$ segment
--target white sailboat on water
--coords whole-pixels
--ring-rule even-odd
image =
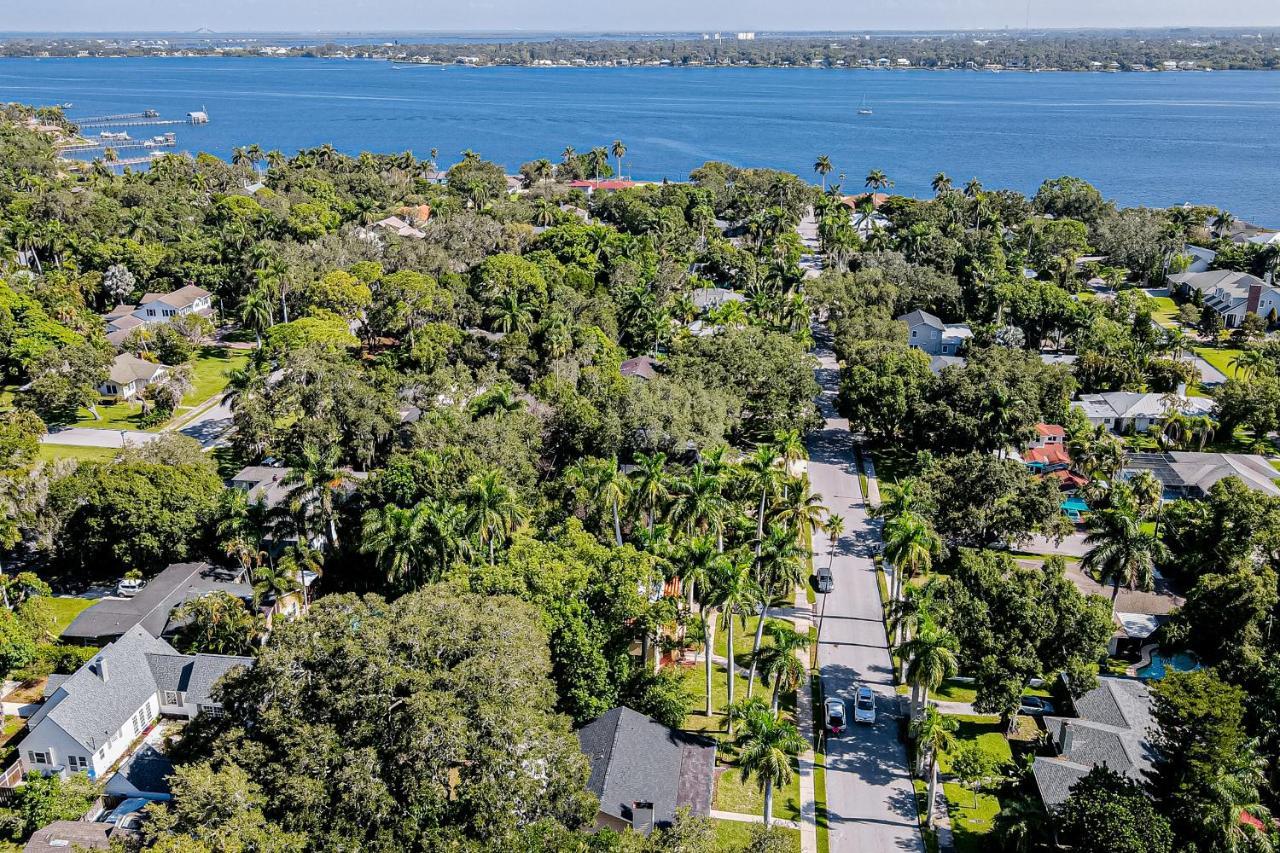
[[[858,115],[872,115],[873,111],[867,104],[865,95],[861,104],[857,111]]]

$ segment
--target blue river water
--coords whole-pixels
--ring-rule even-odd
[[[561,69],[398,66],[380,61],[203,57],[116,59],[0,59],[0,98],[38,104],[74,102],[73,117],[153,108],[176,118],[203,107],[212,117],[207,126],[131,130],[135,138],[176,129],[180,148],[228,156],[234,146],[254,143],[288,152],[329,142],[343,152],[410,150],[421,157],[437,147],[444,165],[469,148],[510,168],[540,156],[556,160],[567,144],[581,151],[621,138],[628,146],[623,171],[639,179],[682,178],[707,159],[788,169],[817,180],[811,167],[818,154],[829,154],[847,188],[860,187],[868,170],[883,169],[902,193],[928,195],[931,176],[943,170],[959,184],[978,176],[988,188],[1007,187],[1030,193],[1046,178],[1069,174],[1085,177],[1121,205],[1207,203],[1230,209],[1240,218],[1280,227],[1280,72],[1120,74],[851,71],[812,69],[587,68]],[[864,101],[872,115],[857,114]]]

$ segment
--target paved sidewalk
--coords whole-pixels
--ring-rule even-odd
[[[815,737],[811,679],[807,678],[797,686],[796,703],[797,727],[809,746],[798,756],[801,811],[800,817],[801,853],[817,853],[816,811],[815,758],[813,747]],[[803,586],[797,585],[795,592],[796,612],[792,619],[796,631],[807,636],[812,622],[812,612]],[[798,649],[796,654],[803,662],[806,674],[810,671],[809,649]]]
[[[163,434],[158,432],[146,432],[130,430],[100,429],[80,427],[69,427],[46,434],[41,437],[41,442],[46,444],[88,447],[121,448],[127,443],[134,446],[144,445],[159,438]]]

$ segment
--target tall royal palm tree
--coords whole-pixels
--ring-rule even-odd
[[[296,516],[305,517],[316,516],[325,528],[330,546],[336,549],[338,545],[338,535],[336,525],[336,509],[337,497],[343,490],[350,478],[350,472],[339,466],[339,449],[335,446],[322,450],[311,443],[303,447],[301,464],[292,468],[283,481],[283,485],[289,489],[289,508]]]
[[[1250,347],[1241,351],[1231,359],[1230,365],[1239,377],[1250,380],[1265,372],[1275,372],[1274,364],[1267,355],[1265,351],[1257,347]]]
[[[273,319],[272,307],[273,303],[273,296],[265,288],[257,287],[247,293],[241,303],[239,319],[243,326],[254,331],[258,348],[262,347],[262,333],[272,325]]]
[[[513,489],[506,484],[500,472],[492,470],[481,474],[473,475],[463,498],[467,508],[465,527],[466,534],[477,537],[482,547],[487,547],[489,564],[494,564],[496,547],[499,540],[505,541],[524,521],[524,511]]]
[[[808,478],[806,474],[799,479],[794,489],[776,505],[773,519],[793,530],[796,536],[798,545],[804,546],[806,530],[811,536],[824,527],[829,512],[822,502],[822,496],[810,491]]]
[[[774,447],[783,462],[785,477],[791,477],[794,464],[803,459],[808,459],[808,454],[799,430],[795,429],[777,430],[774,435]],[[784,496],[788,490],[788,481],[784,478]]]
[[[929,570],[935,557],[941,553],[942,545],[941,539],[926,520],[914,513],[908,512],[890,519],[884,526],[883,556],[894,568],[893,589],[890,602],[897,602],[902,596],[905,582],[911,577]]]
[[[949,192],[952,188],[952,181],[950,177],[943,172],[939,172],[932,178],[931,187],[937,197]]]
[[[705,669],[705,715],[709,717],[713,714],[712,697],[715,618],[717,607],[723,602],[727,559],[718,550],[713,539],[707,536],[695,536],[690,539],[683,550],[680,573],[689,596],[689,608],[691,612],[695,601],[698,605],[703,635],[703,650]]]
[[[617,547],[623,546],[621,514],[621,507],[629,498],[631,487],[631,480],[620,470],[616,458],[606,460],[593,458],[584,460],[571,467],[567,473],[567,481],[570,485],[586,489],[592,500],[598,505],[604,507],[611,516],[615,543]]]
[[[743,461],[742,468],[746,473],[753,488],[759,491],[760,497],[757,512],[757,555],[759,552],[759,543],[763,542],[763,537],[768,501],[777,491],[780,479],[780,473],[777,467],[781,457],[775,445],[767,443],[759,444],[755,451]]]
[[[723,550],[723,529],[730,507],[722,493],[724,483],[722,478],[710,472],[700,462],[694,464],[686,477],[680,479],[673,488],[673,498],[670,511],[673,523],[682,527],[689,535],[714,533],[720,550]]]
[[[429,511],[428,505],[424,502],[407,509],[390,504],[377,508],[372,508],[364,513],[360,550],[373,555],[377,563],[384,571],[388,584],[394,588],[418,585],[409,581],[417,567],[422,562]]]
[[[756,578],[765,596],[752,648],[752,662],[748,683],[748,697],[753,689],[757,666],[756,660],[762,645],[764,629],[768,621],[770,606],[775,599],[792,591],[803,576],[802,558],[803,553],[797,545],[793,532],[784,526],[770,523],[759,549],[756,561]]]
[[[1101,582],[1111,582],[1113,586],[1111,602],[1113,613],[1121,584],[1131,589],[1151,590],[1154,585],[1154,574],[1157,563],[1169,557],[1168,549],[1154,533],[1144,531],[1139,518],[1128,512],[1116,509],[1105,509],[1090,515],[1089,531],[1084,542],[1091,546],[1082,559],[1082,566],[1096,574]]]
[[[615,159],[617,164],[617,176],[620,180],[623,176],[621,164],[623,158],[627,152],[627,146],[619,139],[613,142],[611,148],[611,152]]]
[[[819,156],[816,160],[813,167],[815,172],[821,176],[822,188],[824,194],[826,189],[826,178],[834,169],[829,156],[824,154]]]
[[[913,737],[916,741],[919,766],[917,771],[923,776],[926,760],[928,764],[927,825],[931,827],[934,821],[938,772],[938,754],[955,749],[955,742],[954,734],[958,728],[958,722],[955,718],[941,714],[936,708],[927,707],[923,715],[914,721],[911,726]]]
[[[665,467],[667,459],[665,453],[657,452],[653,454],[636,453],[635,468],[630,475],[633,481],[631,492],[635,505],[646,513],[646,529],[652,534],[659,510],[659,506],[670,497],[669,480]]]
[[[938,688],[944,680],[955,675],[958,669],[958,663],[956,655],[957,641],[949,632],[926,623],[912,639],[897,648],[899,655],[908,662],[906,669],[906,680],[913,688],[913,716],[918,717],[927,705],[930,691]]]
[[[865,186],[872,194],[894,186],[894,182],[888,178],[882,170],[875,169],[869,172],[865,180]]]
[[[786,623],[775,621],[766,626],[766,632],[772,640],[772,644],[761,648],[757,654],[759,661],[759,668],[764,679],[773,681],[771,704],[771,709],[776,712],[783,692],[795,689],[808,670],[807,662],[798,655],[810,646],[810,640],[807,634],[802,634]]]
[[[723,619],[726,631],[727,685],[727,705],[733,706],[737,668],[735,657],[734,626],[736,621],[742,621],[744,628],[747,615],[757,613],[765,594],[753,576],[753,562],[749,554],[739,549],[725,556],[724,568],[720,578],[720,595]]]
[[[766,827],[771,825],[774,788],[789,784],[792,774],[792,756],[805,748],[807,744],[794,725],[781,720],[777,714],[754,706],[743,722],[743,729],[734,742],[739,750],[738,762],[743,782],[755,777],[764,794],[763,820]]]

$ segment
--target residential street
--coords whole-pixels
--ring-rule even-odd
[[[853,724],[845,734],[826,742],[826,791],[830,825],[830,850],[854,853],[899,853],[903,851],[924,851],[904,747],[897,739],[897,703],[874,568],[870,556],[880,542],[878,528],[864,513],[854,460],[853,443],[845,420],[836,418],[833,405],[838,381],[836,362],[827,342],[819,336],[817,351],[825,428],[808,436],[809,474],[814,492],[821,494],[826,507],[845,519],[845,532],[833,560],[834,588],[826,603],[818,656],[825,693],[845,700],[851,721],[856,684],[868,683],[878,693],[878,722],[873,726]],[[829,541],[820,535],[814,541],[815,561],[829,560]]]

